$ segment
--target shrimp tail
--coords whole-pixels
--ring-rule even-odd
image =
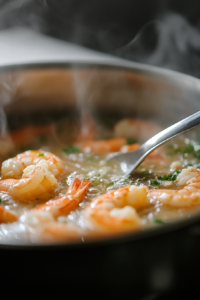
[[[77,178],[75,178],[72,184],[68,190],[66,195],[71,196],[72,196],[72,195],[78,199],[81,199],[84,195],[87,190],[89,185],[90,185],[90,181],[88,180],[84,180],[82,181]]]
[[[67,214],[71,211],[75,209],[82,200],[90,184],[90,182],[89,180],[85,180],[81,181],[80,180],[76,178],[70,187],[66,194],[67,195],[63,197],[65,201],[65,205],[63,202],[64,205],[59,208],[61,209],[59,209],[62,214]]]
[[[50,200],[44,204],[41,205],[33,209],[36,210],[48,211],[56,218],[62,215],[66,215],[70,213],[70,211],[74,210],[79,204],[83,199],[84,195],[86,192],[89,186],[90,182],[89,180],[85,180],[81,181],[80,180],[76,178],[64,196],[59,198]]]
[[[8,211],[2,206],[0,204],[0,224],[5,223],[10,223],[14,222],[18,220],[17,216],[15,214]]]

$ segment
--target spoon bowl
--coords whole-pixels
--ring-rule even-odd
[[[143,161],[151,152],[157,148],[175,137],[180,135],[197,127],[200,125],[200,111],[168,127],[152,137],[143,144],[137,150],[124,153],[114,153],[109,155],[108,160],[115,160],[120,162],[122,170],[126,173],[125,176],[127,176],[131,174]]]

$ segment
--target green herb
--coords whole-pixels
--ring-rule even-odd
[[[199,158],[200,158],[200,150],[196,151],[196,157]]]
[[[100,176],[102,174],[98,173],[97,176]]]
[[[39,152],[38,157],[44,156],[44,153],[40,153]]]
[[[183,154],[189,154],[194,153],[194,146],[191,144],[187,144],[183,150]]]
[[[135,183],[134,181],[131,181],[130,185],[131,183],[131,185]]]
[[[127,145],[128,145],[132,144],[137,143],[137,139],[129,138],[128,137],[126,141]]]
[[[114,184],[114,182],[110,182],[107,186],[107,187],[115,185]]]
[[[171,180],[169,181],[173,180],[172,181],[176,180],[177,176],[181,171],[182,170],[179,170],[171,174],[162,176],[158,176],[158,179],[161,180],[166,181],[167,180]]]
[[[2,200],[0,195],[0,203],[2,203]]]
[[[67,154],[73,153],[77,153],[81,150],[77,147],[72,145],[70,145],[62,149],[63,152]]]
[[[184,165],[184,167],[193,166],[191,163],[187,163],[189,164]]]
[[[128,182],[128,179],[124,179],[124,182]]]
[[[163,176],[159,176],[158,179],[161,180],[165,180],[163,181],[168,180],[169,176],[165,175]]]
[[[163,224],[164,223],[161,219],[157,218],[156,217],[153,221],[158,224]]]
[[[156,186],[160,186],[160,183],[156,180],[152,180],[151,183]]]

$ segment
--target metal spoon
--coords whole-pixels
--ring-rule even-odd
[[[163,144],[170,140],[176,136],[180,135],[200,125],[200,111],[180,121],[158,133],[141,145],[139,149],[125,153],[114,153],[109,155],[108,161],[112,159],[120,162],[122,170],[126,172],[125,176],[130,175],[142,162],[151,152]]]

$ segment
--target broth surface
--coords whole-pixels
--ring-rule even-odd
[[[27,150],[39,150],[53,153],[63,161],[65,167],[63,172],[59,177],[55,189],[51,192],[36,198],[34,202],[26,201],[21,202],[15,199],[9,192],[1,191],[0,193],[1,205],[8,211],[14,212],[19,219],[18,222],[2,224],[0,226],[0,242],[17,242],[26,241],[34,243],[39,243],[49,241],[68,240],[67,234],[57,236],[55,233],[47,237],[40,234],[42,226],[37,218],[31,217],[29,219],[25,218],[27,212],[51,199],[55,199],[64,196],[67,191],[72,184],[75,178],[82,180],[90,180],[90,185],[78,207],[70,212],[66,215],[61,215],[55,220],[56,224],[61,224],[63,229],[66,225],[66,229],[75,227],[80,229],[81,233],[74,237],[74,239],[94,238],[121,233],[120,230],[112,231],[108,229],[97,231],[84,216],[85,209],[90,205],[93,199],[109,192],[115,190],[128,186],[146,186],[149,190],[156,189],[179,190],[184,188],[175,181],[182,169],[186,169],[191,166],[197,170],[200,168],[200,143],[195,140],[191,140],[185,137],[177,138],[156,150],[156,155],[148,158],[142,163],[132,176],[125,178],[119,163],[114,161],[108,162],[106,159],[109,153],[96,153],[89,147],[91,137],[84,135],[80,139],[84,140],[82,144],[74,141],[74,136],[78,131],[75,124],[69,119],[64,119],[54,124],[54,131],[49,130],[47,125],[47,133],[44,128],[43,133],[28,131],[29,140],[20,140],[20,128],[11,132],[10,139],[15,145],[1,154],[1,163],[5,160]],[[146,228],[158,226],[162,226],[166,223],[185,217],[190,217],[191,214],[199,210],[199,206],[195,205],[184,207],[174,207],[169,205],[165,205],[158,201],[153,201],[146,207],[137,209],[137,213],[141,221],[142,226],[140,230]],[[96,130],[92,140],[103,140],[107,141],[113,137],[117,138],[114,129],[115,125],[110,128],[102,126]],[[122,133],[120,138],[126,139],[126,144],[135,145],[135,142],[141,142],[137,136],[129,137]],[[66,128],[72,128],[71,137],[66,137]],[[83,150],[81,144],[86,145]],[[19,135],[15,134],[19,129]]]

